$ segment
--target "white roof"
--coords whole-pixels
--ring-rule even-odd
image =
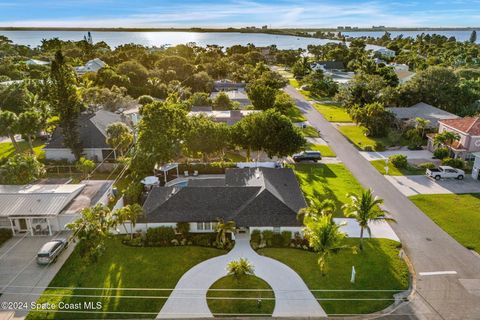
[[[105,66],[107,64],[98,58],[96,58],[94,59],[89,61],[83,66],[76,67],[75,70],[79,73],[95,72],[99,70]]]
[[[51,63],[48,61],[43,61],[34,59],[30,59],[24,62],[28,65],[48,65]]]
[[[226,94],[231,100],[248,100],[248,98],[247,94],[243,91],[233,90],[229,90],[231,91],[220,91]],[[210,98],[214,99],[220,92],[212,92],[210,96]]]
[[[46,216],[57,215],[82,191],[85,186],[84,184],[70,184],[54,185],[37,184],[35,185],[0,185],[0,217],[19,216]]]

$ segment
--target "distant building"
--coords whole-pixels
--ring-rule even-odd
[[[214,82],[213,90],[216,91],[223,91],[240,90],[244,90],[246,86],[246,82],[237,82],[227,79],[221,79],[223,80],[218,80]]]
[[[387,65],[391,67],[396,71],[409,71],[409,66],[406,64],[390,63]]]
[[[248,96],[244,90],[230,90],[226,91],[220,91],[226,94],[230,99],[231,101],[236,102],[241,106],[239,107],[244,107],[248,105],[251,105],[251,101],[249,100]],[[210,99],[214,100],[220,93],[221,92],[212,92],[210,96]]]
[[[30,65],[48,65],[51,63],[48,61],[43,61],[34,59],[30,59],[26,61],[25,60],[25,64]]]
[[[344,70],[345,68],[344,63],[340,61],[319,61],[315,62],[310,65],[312,70],[316,71],[319,70],[325,71],[340,70]]]
[[[188,113],[188,116],[193,117],[203,115],[209,117],[216,122],[222,122],[231,125],[235,124],[246,116],[254,113],[261,112],[257,110],[232,110],[220,111],[214,110],[210,107],[196,107],[195,110]]]
[[[116,122],[122,122],[122,117],[118,114],[113,113],[105,110],[99,110],[94,113],[82,113],[78,118],[77,123],[80,143],[82,144],[84,157],[99,162],[109,158],[113,159],[116,157],[111,146],[106,143],[106,130],[109,125]],[[70,149],[64,145],[64,140],[61,127],[57,127],[45,148],[45,158],[48,160],[61,160],[74,161],[75,158]]]
[[[311,69],[315,71],[322,70],[325,75],[329,77],[335,82],[343,85],[348,83],[352,80],[354,76],[354,72],[350,72],[344,71],[345,69],[343,62],[339,61],[319,61],[311,64]]]
[[[416,73],[410,71],[398,70],[394,70],[394,71],[398,78],[400,84],[403,84],[409,81],[414,77]]]
[[[106,63],[101,60],[102,59],[96,58],[94,59],[89,61],[83,66],[81,66],[75,67],[76,74],[80,76],[86,73],[91,72],[96,72],[102,68],[106,66]]]
[[[386,48],[382,47],[374,50],[373,51],[374,54],[378,54],[378,55],[390,58],[392,58],[396,56],[396,52],[393,50]]]
[[[405,125],[415,125],[415,118],[422,118],[430,121],[428,126],[431,128],[439,128],[439,120],[454,119],[460,118],[456,115],[448,112],[425,103],[421,102],[409,107],[403,107],[387,108],[387,110],[393,113],[398,121],[402,122]]]

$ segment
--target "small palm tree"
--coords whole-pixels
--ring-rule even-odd
[[[254,273],[254,266],[245,258],[241,258],[238,260],[234,260],[228,263],[227,268],[228,274],[231,275],[236,276],[234,277],[239,278],[245,275],[253,275]]]
[[[371,231],[369,225],[370,222],[392,221],[396,221],[392,218],[386,217],[386,211],[380,209],[379,205],[383,204],[383,200],[373,195],[372,190],[368,189],[359,194],[348,194],[347,196],[350,198],[351,202],[342,206],[347,217],[354,217],[360,226],[360,250],[363,250],[363,238],[364,230],[366,230],[371,237]]]
[[[228,242],[227,234],[230,233],[234,233],[235,231],[235,222],[233,221],[229,221],[225,222],[224,220],[219,218],[215,228],[215,230],[217,233],[216,241],[223,246],[225,246]]]
[[[431,121],[420,117],[417,117],[415,120],[415,126],[422,138],[422,140],[425,135],[425,131],[428,126],[430,122]]]
[[[336,210],[336,205],[334,201],[330,199],[326,199],[321,202],[313,201],[309,207],[300,209],[297,214],[297,218],[299,221],[303,221],[306,219],[314,219],[320,216],[325,215],[333,215]]]
[[[434,141],[434,145],[437,146],[449,146],[455,141],[460,139],[460,136],[456,133],[448,131],[443,131],[443,132],[436,135],[435,134]]]
[[[116,217],[118,224],[122,224],[126,232],[128,233],[127,229],[125,225],[125,222],[129,221],[130,223],[130,238],[133,239],[133,231],[136,225],[138,218],[143,215],[143,211],[142,207],[138,204],[134,204],[132,205],[128,205],[119,209],[118,209],[114,212],[114,216]]]
[[[343,244],[346,234],[339,230],[345,224],[336,224],[331,215],[327,214],[328,215],[322,215],[314,219],[306,219],[304,222],[305,226],[304,231],[305,236],[309,243],[309,245],[319,254],[318,262],[320,270],[323,276],[325,273],[327,260],[329,255],[347,247]]]

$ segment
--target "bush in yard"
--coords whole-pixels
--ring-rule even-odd
[[[216,241],[216,233],[199,233],[195,234],[190,234],[189,239],[193,245],[208,247],[212,246]]]
[[[384,151],[386,149],[384,145],[380,142],[376,142],[374,146],[374,150],[377,151]]]
[[[448,157],[450,153],[448,148],[437,148],[433,153],[434,157],[441,160]]]
[[[250,240],[252,247],[252,248],[256,249],[260,244],[262,239],[261,238],[261,232],[258,230],[253,230],[251,233]],[[256,245],[256,248],[255,247]]]
[[[186,238],[190,230],[190,224],[187,222],[178,222],[176,225],[177,232],[181,233],[184,238]]]
[[[176,239],[175,238],[175,232],[173,228],[171,227],[159,227],[155,228],[149,228],[147,231],[146,240],[148,245],[159,246],[168,246],[172,244],[172,240]]]
[[[274,235],[273,231],[269,230],[265,230],[263,231],[262,232],[262,237],[267,247],[272,245],[273,235]]]
[[[284,245],[284,239],[280,233],[274,233],[272,238],[271,245],[273,247],[283,247]]]
[[[363,149],[365,150],[363,151],[370,152],[374,151],[374,147],[370,145],[366,145]]]
[[[403,168],[403,169],[407,168],[408,164],[407,156],[399,154],[395,154],[397,155],[393,155],[389,156],[388,160],[391,164],[397,168]]]
[[[461,159],[445,158],[442,161],[442,165],[449,166],[459,169],[464,169],[465,167],[465,161]]]
[[[420,168],[427,169],[432,169],[436,167],[434,163],[430,162],[424,162],[426,163],[422,163],[418,165]]]
[[[143,185],[140,183],[131,182],[125,190],[123,190],[125,204],[131,204],[138,203],[140,199],[140,195],[142,194],[143,189]]]
[[[283,242],[283,246],[289,246],[291,242],[292,236],[292,232],[288,231],[282,231],[281,236],[282,234]]]
[[[9,239],[13,236],[12,231],[11,229],[0,229],[0,245],[7,241]]]

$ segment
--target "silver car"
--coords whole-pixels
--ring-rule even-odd
[[[42,246],[37,255],[37,263],[40,264],[48,264],[53,263],[61,252],[66,248],[67,244],[67,240],[65,239],[53,239]]]

